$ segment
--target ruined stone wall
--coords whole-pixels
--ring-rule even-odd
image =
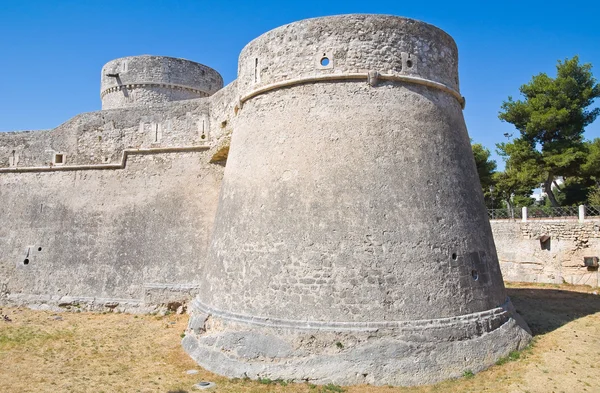
[[[217,136],[211,132],[208,99],[199,99],[178,103],[80,114],[53,130],[15,133],[0,133],[0,248],[0,301],[28,305],[81,303],[90,306],[146,309],[171,300],[185,300],[197,290],[198,268],[203,262],[209,242],[223,168],[209,163]],[[58,164],[56,154],[63,155]]]
[[[491,222],[494,239],[503,276],[506,281],[552,283],[565,283],[584,285],[599,286],[599,274],[597,268],[585,267],[583,258],[591,256],[600,257],[600,220],[586,220],[583,224],[576,221],[553,221],[549,220],[524,222],[497,220]],[[548,236],[548,240],[544,242],[539,239],[544,236]]]

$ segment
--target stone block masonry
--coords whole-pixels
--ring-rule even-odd
[[[222,105],[212,111],[210,98],[194,98],[183,101],[159,102],[138,101],[133,105],[78,115],[52,130],[0,133],[0,279],[0,302],[38,307],[76,306],[96,309],[109,308],[133,311],[150,311],[167,303],[189,301],[198,290],[198,265],[202,264],[209,244],[223,170],[223,166],[210,163],[227,131],[215,120],[226,117]],[[181,84],[186,81],[164,74],[176,64],[183,64],[196,71],[209,68],[198,64],[171,58],[143,56],[129,59],[128,77],[135,82],[148,76],[131,74],[143,64],[145,73]],[[230,88],[221,89],[223,81],[214,70],[204,75],[213,79],[206,88],[207,95],[219,89],[219,97],[229,97]],[[122,63],[122,58],[104,67],[103,71]],[[194,72],[179,76],[196,80]],[[193,86],[202,87],[201,81]]]
[[[550,283],[565,283],[581,285],[599,286],[599,275],[598,268],[593,266],[585,266],[584,258],[600,257],[600,219],[592,219],[588,218],[583,223],[576,220],[532,220],[525,222],[505,220],[492,220],[491,225],[500,265],[504,279],[508,281]]]
[[[191,305],[191,321],[183,345],[190,355],[207,369],[232,377],[304,380],[316,383],[414,385],[460,376],[467,370],[478,371],[526,344],[530,336],[506,297],[462,113],[464,101],[459,92],[457,47],[451,37],[431,25],[409,19],[376,15],[350,15],[305,20],[277,28],[255,39],[243,49],[239,59],[237,117],[220,194],[212,241],[201,275],[199,294]]]
[[[506,296],[462,112],[465,103],[458,86],[458,49],[450,36],[433,26],[411,19],[379,15],[348,15],[299,21],[268,32],[248,44],[239,56],[238,79],[225,87],[219,74],[210,68],[187,60],[145,55],[113,60],[103,67],[101,77],[102,111],[81,114],[52,130],[0,134],[0,302],[43,307],[75,306],[143,311],[192,299],[190,324],[182,345],[203,367],[225,375],[344,384],[360,383],[406,385],[430,383],[482,369],[528,342],[531,335]]]
[[[112,60],[102,68],[101,81],[101,91],[102,109],[111,109],[193,99],[212,95],[223,87],[223,80],[218,72],[206,66],[188,60],[168,57],[143,55],[123,58]]]

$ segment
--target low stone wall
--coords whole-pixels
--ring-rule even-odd
[[[574,220],[543,220],[526,222],[506,220],[492,220],[491,224],[501,269],[505,281],[552,283],[567,283],[581,285],[599,286],[599,275],[598,268],[584,266],[584,257],[600,257],[600,219],[589,219],[582,223]]]

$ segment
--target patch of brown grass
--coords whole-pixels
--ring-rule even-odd
[[[181,349],[180,340],[187,323],[187,316],[173,315],[162,317],[146,315],[79,313],[56,313],[16,308],[5,308],[1,311],[11,318],[12,322],[0,321],[0,392],[107,392],[152,392],[191,393],[193,385],[202,380],[217,382],[216,392],[286,392],[327,393],[339,391],[335,386],[328,387],[263,380],[262,382],[221,377],[199,368]],[[350,393],[368,393],[405,392],[418,393],[441,392],[600,392],[600,364],[600,296],[591,294],[594,289],[564,285],[509,284],[508,291],[516,307],[530,325],[536,337],[530,348],[475,376],[449,381],[434,385],[410,388],[362,386],[344,387],[343,391]],[[191,376],[184,372],[196,368],[200,373]]]

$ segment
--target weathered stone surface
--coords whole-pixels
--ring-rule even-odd
[[[121,108],[184,100],[210,96],[223,87],[223,80],[218,72],[204,65],[183,59],[169,57],[144,55],[115,59],[103,66],[101,76],[101,89],[102,109],[110,109]]]
[[[225,375],[306,380],[321,383],[423,384],[461,375],[466,370],[478,371],[525,344],[531,336],[506,297],[461,109],[465,101],[459,94],[456,45],[449,35],[430,25],[409,19],[376,15],[352,15],[306,20],[278,28],[252,41],[240,54],[238,80],[224,87],[216,70],[186,60],[144,55],[114,60],[102,69],[101,91],[104,110],[79,115],[52,130],[0,134],[0,302],[49,309],[155,310],[161,306],[183,313],[186,302],[197,294],[183,346],[202,366]]]
[[[82,308],[148,311],[171,302],[188,302],[198,290],[198,266],[204,262],[211,233],[223,168],[209,163],[222,132],[221,126],[210,129],[210,102],[205,98],[181,102],[81,114],[50,131],[0,133],[0,302],[32,305],[48,304],[52,308],[62,304],[79,304]],[[64,164],[58,165],[53,162],[56,153],[63,154]],[[11,166],[12,156],[20,157],[15,166]]]
[[[231,143],[207,262],[203,267],[199,295],[190,308],[194,317],[183,346],[202,366],[225,375],[306,380],[323,383],[421,384],[459,376],[466,370],[479,370],[528,342],[529,332],[518,324],[504,288],[461,109],[462,99],[458,93],[457,52],[453,39],[435,27],[412,20],[388,16],[352,15],[307,20],[280,27],[252,41],[241,53],[237,85],[241,102]]]
[[[424,321],[423,327],[418,324],[398,328],[334,331],[315,328],[301,331],[275,327],[253,326],[252,331],[246,326],[226,320],[219,320],[220,328],[213,330],[209,329],[199,340],[188,334],[183,340],[184,349],[202,365],[216,372],[233,377],[284,379],[324,384],[367,384],[382,385],[389,384],[414,385],[434,382],[449,378],[461,376],[466,370],[481,371],[497,359],[498,355],[522,348],[527,344],[531,336],[523,321],[508,316],[515,316],[514,310],[506,311],[506,318],[482,328],[486,324],[478,324],[475,320],[463,321],[455,320],[443,326],[438,326],[450,321]],[[264,352],[271,348],[271,342],[278,349],[287,342],[285,352]],[[261,340],[256,340],[256,332],[261,332]],[[232,348],[229,344],[236,340],[238,344]],[[433,331],[437,328],[441,330],[437,336]],[[471,327],[475,331],[465,334]]]
[[[600,256],[600,220],[589,219],[583,223],[575,221],[553,220],[530,221],[526,222],[502,220],[492,221],[491,224],[500,264],[504,278],[510,281],[550,283],[564,283],[596,286],[600,285],[598,269],[584,266],[584,257]],[[541,236],[548,237],[547,243],[543,246],[540,241]]]

